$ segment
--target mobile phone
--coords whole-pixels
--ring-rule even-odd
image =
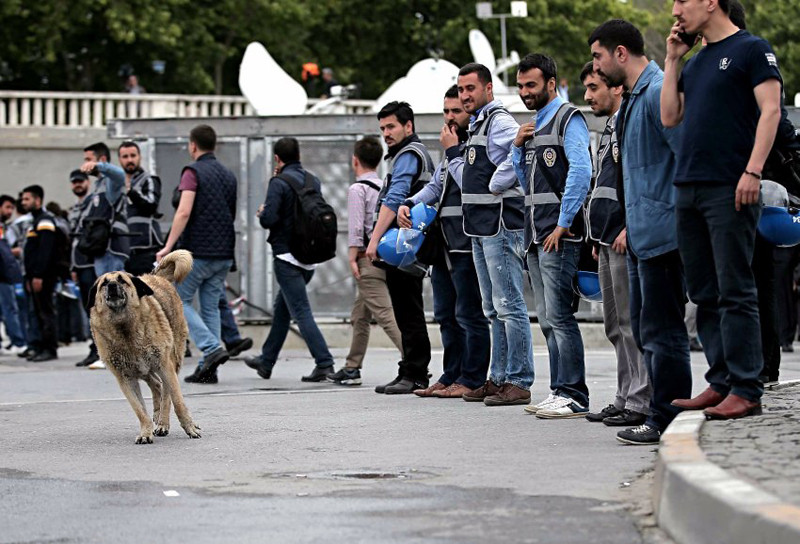
[[[678,32],[677,36],[690,48],[693,48],[696,42],[697,38],[699,34],[697,33],[692,33],[692,34],[684,32]]]

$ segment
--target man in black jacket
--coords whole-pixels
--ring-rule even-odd
[[[267,241],[272,246],[274,274],[279,286],[273,308],[273,321],[269,334],[262,347],[262,355],[246,359],[246,364],[257,371],[262,378],[269,379],[275,363],[288,333],[291,319],[295,320],[316,364],[310,375],[301,377],[304,382],[325,382],[328,376],[334,374],[334,361],[326,342],[313,317],[306,287],[313,277],[316,266],[301,263],[290,252],[290,241],[294,227],[294,211],[297,195],[290,185],[288,179],[301,186],[305,183],[306,172],[300,162],[299,144],[295,138],[282,138],[274,145],[276,176],[270,180],[265,203],[260,206],[257,213],[261,226],[270,231]],[[312,175],[314,188],[320,192],[321,186],[319,179]]]
[[[33,223],[28,233],[24,251],[25,285],[29,295],[29,320],[36,320],[40,337],[34,345],[30,346],[35,353],[29,360],[36,362],[48,361],[57,358],[57,342],[56,323],[53,296],[57,275],[56,267],[57,243],[57,229],[53,216],[41,208],[45,192],[40,185],[32,185],[25,188],[22,193],[22,204],[26,212],[33,214]]]

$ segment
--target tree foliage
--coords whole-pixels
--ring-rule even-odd
[[[3,88],[102,91],[119,91],[122,87],[121,75],[127,65],[133,68],[150,92],[238,94],[238,67],[247,43],[260,40],[289,74],[298,79],[304,61],[332,67],[341,83],[360,83],[364,97],[375,97],[419,60],[437,54],[459,66],[472,60],[467,37],[471,27],[483,30],[500,56],[500,23],[496,20],[477,20],[474,3],[439,0],[316,0],[140,0],[131,3],[120,0],[40,0],[36,2],[5,0],[0,3],[0,84]],[[528,18],[507,20],[508,50],[549,53],[556,59],[560,73],[578,87],[577,76],[590,55],[586,40],[593,27],[612,17],[628,18],[643,30],[650,57],[662,62],[665,38],[672,20],[668,0],[528,0]],[[781,0],[745,0],[751,31],[771,41],[782,64],[788,95],[800,91],[800,78],[787,68],[798,65],[800,49],[792,24],[800,18],[800,3]],[[151,69],[153,60],[166,61],[166,71],[162,76]],[[493,2],[494,13],[507,12],[510,4],[506,0]]]

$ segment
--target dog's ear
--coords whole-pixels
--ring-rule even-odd
[[[137,296],[141,298],[145,296],[149,296],[154,294],[154,291],[142,280],[138,277],[133,276],[130,278],[136,290]]]
[[[87,312],[93,308],[95,304],[97,292],[100,286],[100,278],[98,278],[90,289],[87,303],[86,308]]]

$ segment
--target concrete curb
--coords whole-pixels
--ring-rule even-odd
[[[800,540],[800,508],[782,501],[778,498],[733,475],[707,460],[699,443],[700,430],[706,419],[700,410],[681,413],[662,435],[656,466],[654,492],[654,511],[658,525],[680,544],[797,544]]]

